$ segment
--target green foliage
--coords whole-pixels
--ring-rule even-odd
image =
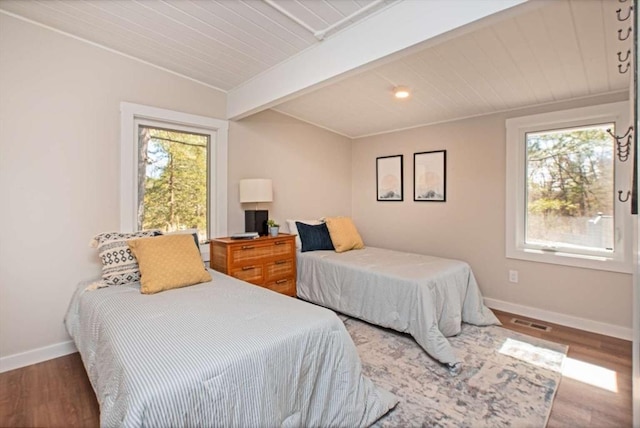
[[[613,209],[613,141],[605,131],[605,126],[527,134],[527,173],[528,211],[532,214],[579,217],[592,216],[599,212],[611,213]]]
[[[574,215],[577,211],[577,207],[569,202],[563,200],[555,199],[549,199],[541,198],[534,201],[529,204],[529,212],[533,214],[543,214],[547,215],[551,213],[569,213],[569,215]]]
[[[200,135],[154,128],[145,128],[147,143],[140,143],[141,151],[146,145],[146,153],[139,153],[146,159],[144,171],[139,172],[144,175],[144,185],[139,188],[139,198],[145,202],[140,218],[143,228],[157,228],[167,231],[196,228],[205,236],[207,223],[207,137]],[[141,140],[146,136],[142,135]]]
[[[267,222],[267,226],[270,227],[279,227],[279,225],[275,220],[271,219],[270,218]]]

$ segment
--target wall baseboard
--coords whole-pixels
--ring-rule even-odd
[[[5,372],[45,361],[63,356],[77,352],[77,349],[73,341],[67,341],[55,344],[0,358],[0,373]]]
[[[590,332],[631,341],[633,336],[632,328],[624,327],[591,320],[536,308],[485,297],[484,300],[486,305],[490,308],[495,309],[544,321]]]

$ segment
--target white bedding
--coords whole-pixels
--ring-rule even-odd
[[[87,283],[79,284],[66,315],[65,323],[79,350],[100,405],[100,422],[103,427],[240,427],[368,426],[396,404],[397,400],[393,395],[374,386],[369,379],[362,376],[360,361],[355,347],[343,324],[333,312],[232,278],[211,270],[212,282],[150,295],[140,294],[138,283],[85,291]]]
[[[453,367],[461,362],[446,338],[457,334],[461,331],[461,322],[477,325],[500,324],[499,320],[484,304],[479,288],[468,264],[460,261],[370,247],[339,253],[331,251],[298,252],[297,281],[297,293],[300,298],[366,321],[412,335],[425,351],[438,360]]]

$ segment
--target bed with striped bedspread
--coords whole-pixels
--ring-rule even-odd
[[[368,426],[396,404],[397,400],[392,394],[378,388],[362,375],[359,357],[350,336],[337,316],[331,311],[211,271],[213,282],[143,296],[139,291],[139,283],[85,291],[87,283],[79,283],[65,318],[67,329],[77,346],[100,405],[102,427],[223,427]]]

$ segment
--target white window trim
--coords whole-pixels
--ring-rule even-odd
[[[183,126],[202,129],[212,134],[209,155],[209,166],[214,173],[209,176],[209,187],[210,191],[208,212],[209,238],[227,235],[227,181],[228,159],[228,121],[126,102],[120,102],[121,118],[121,148],[120,159],[121,163],[120,184],[120,229],[124,232],[133,232],[137,227],[137,200],[138,134],[136,121],[142,120],[157,121],[177,126]],[[209,247],[204,244],[201,248],[203,259],[208,260]]]
[[[525,207],[526,203],[525,182],[525,133],[556,128],[565,128],[598,123],[615,122],[617,132],[627,129],[629,122],[629,105],[626,101],[587,107],[546,113],[509,119],[506,124],[506,257],[516,259],[617,272],[632,273],[632,241],[630,237],[632,227],[629,203],[622,203],[617,198],[617,188],[630,179],[630,162],[623,163],[615,161],[614,215],[616,228],[614,232],[616,243],[614,252],[610,255],[591,256],[569,253],[545,251],[525,246]]]

